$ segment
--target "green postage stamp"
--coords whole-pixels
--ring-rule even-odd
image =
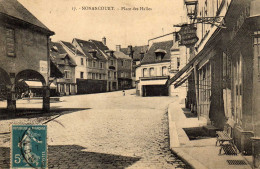
[[[11,156],[11,168],[47,168],[47,126],[45,125],[12,125],[12,129]]]

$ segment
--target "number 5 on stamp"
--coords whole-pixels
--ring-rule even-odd
[[[45,125],[12,125],[12,132],[11,136],[12,140],[11,147],[11,168],[47,168],[47,126]]]

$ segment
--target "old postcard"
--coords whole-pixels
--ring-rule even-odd
[[[260,87],[259,83],[260,69],[260,0],[88,0],[0,0],[0,168],[52,168],[121,169],[125,168],[148,169],[182,168],[235,169],[260,168],[260,108],[258,102],[260,98]]]

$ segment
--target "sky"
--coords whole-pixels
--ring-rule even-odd
[[[17,0],[23,5],[45,25],[51,30],[55,32],[55,35],[51,37],[52,41],[57,41],[61,40],[71,42],[73,38],[77,38],[85,40],[91,39],[102,40],[102,37],[106,37],[107,41],[107,46],[114,51],[116,45],[120,45],[125,48],[129,45],[147,45],[149,39],[178,30],[179,29],[172,26],[175,24],[185,22],[182,16],[184,16],[184,11],[183,0]],[[114,7],[115,10],[82,10],[82,7]],[[157,41],[172,39],[172,35],[158,40]],[[151,10],[141,10],[140,7],[151,8]],[[131,8],[131,10],[121,10],[122,7]],[[72,10],[74,6],[77,10],[76,11]],[[134,7],[140,10],[134,10],[133,10]]]

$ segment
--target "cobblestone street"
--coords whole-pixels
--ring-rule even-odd
[[[125,97],[121,92],[105,93],[62,97],[62,102],[58,103],[52,103],[51,107],[62,108],[83,108],[80,110],[64,114],[47,122],[48,128],[48,162],[49,168],[108,168],[106,169],[115,168],[154,168],[158,169],[163,168],[187,168],[184,163],[171,153],[169,146],[167,107],[170,102],[173,102],[177,99],[173,97],[137,97],[133,94],[135,90],[128,90]],[[9,153],[8,142],[5,141],[5,145],[0,147],[1,151],[0,168],[8,168],[9,158]],[[5,120],[0,122],[1,125],[6,124],[12,120]],[[18,121],[21,119],[15,119]]]

